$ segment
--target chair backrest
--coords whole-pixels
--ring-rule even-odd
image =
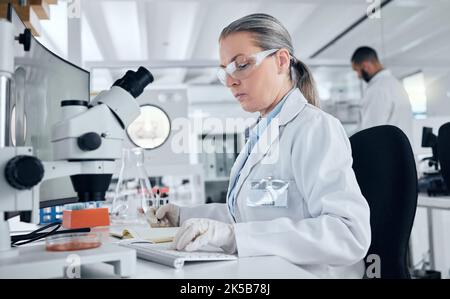
[[[367,255],[375,254],[379,256],[381,264],[381,278],[410,278],[407,262],[407,255],[410,235],[416,212],[418,191],[417,186],[417,175],[414,156],[408,138],[400,129],[394,126],[384,125],[363,130],[350,137],[353,156],[353,168],[362,193],[368,202],[371,214],[370,218],[372,237],[371,245]]]
[[[450,122],[441,126],[438,133],[438,154],[441,171],[443,178],[448,190],[450,190]]]

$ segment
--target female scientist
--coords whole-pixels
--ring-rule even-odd
[[[219,40],[221,66],[218,72],[219,79],[227,86],[245,111],[261,113],[258,122],[250,131],[249,139],[232,168],[226,204],[208,204],[192,207],[181,207],[171,204],[160,207],[156,212],[156,217],[175,226],[181,225],[174,240],[174,246],[179,250],[196,251],[207,245],[221,248],[227,252],[238,253],[239,257],[277,255],[303,267],[320,277],[362,277],[364,272],[363,259],[370,245],[371,235],[368,205],[359,188],[352,167],[351,147],[345,132],[338,120],[317,108],[318,103],[312,74],[305,64],[294,57],[294,51],[289,33],[277,19],[265,14],[252,14],[235,21],[222,30]]]

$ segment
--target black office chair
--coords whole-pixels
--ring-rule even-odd
[[[450,123],[446,123],[440,127],[438,134],[438,140],[437,145],[439,161],[441,169],[441,173],[448,190],[450,190]]]
[[[372,237],[371,245],[367,255],[376,254],[380,257],[381,267],[381,278],[393,278],[406,279],[411,277],[408,268],[407,255],[410,235],[416,211],[418,191],[417,186],[417,176],[414,156],[408,138],[399,128],[387,125],[367,129],[357,133],[350,137],[353,155],[353,168],[362,193],[368,202],[371,214],[370,218]],[[370,266],[370,261],[365,260],[366,266]]]

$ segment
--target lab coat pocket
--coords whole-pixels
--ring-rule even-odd
[[[289,181],[276,179],[269,177],[262,179],[249,181],[250,186],[247,198],[246,203],[248,207],[270,207],[287,208],[288,204],[288,195]]]

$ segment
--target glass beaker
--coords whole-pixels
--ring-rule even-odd
[[[152,204],[153,195],[150,181],[144,166],[144,150],[141,148],[132,148],[130,149],[123,149],[121,165],[117,184],[115,190],[112,209],[112,220],[116,223],[146,223],[145,214],[147,210]]]

